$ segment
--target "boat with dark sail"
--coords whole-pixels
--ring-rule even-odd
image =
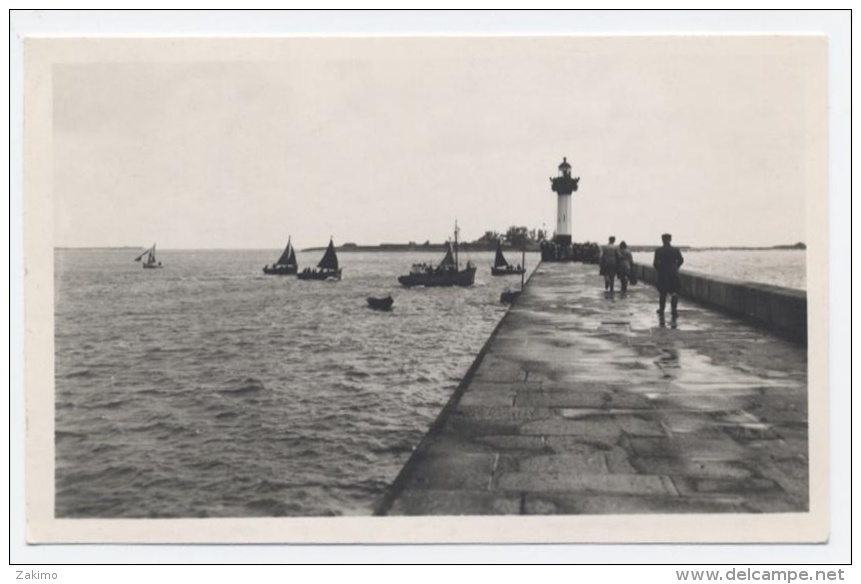
[[[470,261],[462,271],[459,267],[458,250],[458,229],[455,225],[455,240],[453,248],[450,240],[447,244],[446,253],[443,259],[438,265],[426,264],[414,264],[409,274],[397,277],[403,287],[423,286],[432,287],[445,287],[458,286],[465,287],[473,285],[475,276],[476,268]]]
[[[341,280],[342,269],[339,265],[338,259],[332,239],[330,237],[330,242],[325,252],[323,257],[317,265],[316,269],[307,268],[296,275],[301,280]]]
[[[491,268],[491,273],[493,276],[520,275],[525,273],[525,268],[522,264],[515,266],[509,263],[505,258],[502,252],[501,242],[497,240],[497,246],[494,264]]]
[[[287,246],[275,264],[271,265],[266,265],[263,269],[264,274],[271,275],[293,275],[297,273],[298,267],[295,252],[290,238],[288,238]]]
[[[155,251],[156,247],[155,242],[152,247],[146,250],[133,261],[143,261],[142,266],[145,269],[153,269],[162,268],[161,262],[156,260]],[[142,259],[146,256],[145,260]]]

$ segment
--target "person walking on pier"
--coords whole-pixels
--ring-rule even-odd
[[[671,295],[671,315],[674,320],[678,315],[678,294],[680,287],[679,270],[684,261],[679,249],[671,245],[672,236],[668,232],[661,236],[663,245],[655,250],[653,265],[657,273],[657,286],[659,293],[659,306],[657,313],[663,318],[667,295]]]
[[[633,265],[633,258],[631,253],[628,249],[626,242],[622,241],[619,245],[617,256],[617,271],[621,285],[622,294],[626,292],[628,283],[632,275]]]
[[[600,273],[604,278],[605,288],[605,292],[613,292],[616,273],[616,268],[618,253],[618,249],[615,243],[615,236],[609,236],[608,244],[601,246],[599,259]]]

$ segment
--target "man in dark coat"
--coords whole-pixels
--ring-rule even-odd
[[[680,287],[679,270],[684,261],[680,251],[671,245],[671,234],[666,233],[662,235],[663,246],[655,250],[653,265],[657,272],[657,286],[660,296],[658,314],[664,315],[667,294],[671,295],[671,314],[673,318],[677,318],[678,292]]]
[[[604,276],[605,284],[605,291],[614,292],[614,282],[616,274],[616,265],[618,254],[618,249],[615,243],[615,236],[609,236],[608,244],[601,246],[599,259],[600,275]]]

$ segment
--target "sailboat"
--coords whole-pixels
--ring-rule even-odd
[[[152,247],[143,252],[140,256],[136,257],[134,261],[141,261],[146,255],[146,260],[142,264],[143,269],[149,269],[162,268],[161,262],[156,260],[155,251],[156,247],[155,242]]]
[[[447,242],[446,254],[441,262],[436,266],[424,264],[414,264],[409,274],[397,278],[403,287],[421,286],[436,287],[443,287],[460,286],[464,287],[473,285],[476,269],[472,262],[467,262],[465,269],[461,270],[459,266],[457,241],[458,243],[458,228],[455,224],[455,240],[453,249],[451,242]]]
[[[323,257],[317,265],[316,269],[307,268],[297,274],[298,278],[302,280],[326,280],[330,279],[337,280],[341,279],[342,268],[340,268],[332,238]]]
[[[497,240],[497,246],[494,264],[491,268],[491,274],[494,276],[514,275],[525,274],[525,268],[522,264],[515,267],[514,265],[508,263],[502,252],[501,242]]]
[[[264,274],[271,275],[293,275],[297,273],[298,269],[295,252],[289,237],[287,246],[275,264],[271,265],[266,265],[263,269]]]
[[[522,294],[525,283],[526,260],[525,251],[525,241],[522,250],[522,260],[521,264],[522,268],[521,275],[521,283],[520,290],[511,290],[510,287],[501,293],[500,298],[500,302],[506,304],[513,304]]]

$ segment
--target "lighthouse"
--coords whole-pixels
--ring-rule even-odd
[[[556,235],[554,241],[558,248],[562,248],[563,254],[567,256],[570,252],[570,247],[572,242],[571,229],[571,194],[578,190],[579,177],[571,177],[571,166],[567,161],[567,157],[563,157],[563,161],[558,167],[558,176],[550,178],[552,189],[557,195],[557,218]]]

